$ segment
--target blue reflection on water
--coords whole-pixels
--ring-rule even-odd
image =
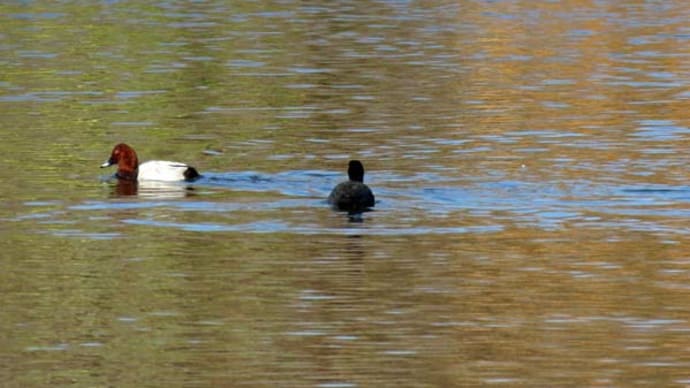
[[[91,230],[95,219],[106,219],[117,224],[166,228],[205,233],[221,232],[266,233],[373,235],[402,235],[492,233],[518,225],[546,230],[570,228],[605,228],[677,234],[690,234],[690,229],[676,227],[673,220],[690,217],[690,187],[658,184],[636,185],[595,184],[589,181],[572,181],[555,183],[514,180],[479,182],[464,181],[435,174],[400,175],[389,172],[376,172],[368,181],[378,198],[375,210],[353,218],[330,210],[325,200],[332,187],[343,178],[341,173],[318,170],[292,170],[277,173],[243,172],[209,173],[193,184],[175,183],[140,187],[138,195],[85,201],[71,204],[54,201],[25,203],[31,211],[16,217],[14,221],[35,222],[49,228],[56,235],[103,239],[123,237],[122,230]],[[338,217],[346,222],[333,223]],[[60,225],[68,225],[69,229],[60,229]]]

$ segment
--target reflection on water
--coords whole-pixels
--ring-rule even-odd
[[[368,225],[363,233],[379,235],[490,233],[505,230],[506,223],[546,231],[580,227],[603,229],[613,226],[620,231],[646,231],[685,236],[686,227],[678,227],[677,223],[688,215],[687,205],[690,201],[690,189],[686,186],[654,185],[624,186],[579,181],[552,183],[521,181],[505,181],[469,183],[451,179],[441,179],[436,175],[418,175],[414,178],[388,173],[372,176],[371,183],[380,195],[376,210],[359,213],[333,212],[332,217],[342,216],[351,222],[362,223],[369,219],[376,220]],[[235,231],[265,233],[276,232],[295,234],[351,234],[352,230],[343,225],[333,227],[304,217],[305,213],[322,212],[329,208],[325,200],[333,185],[340,179],[337,173],[314,170],[302,171],[292,170],[273,174],[252,172],[226,173],[210,173],[193,183],[177,182],[134,182],[121,181],[109,183],[116,198],[137,195],[134,201],[89,200],[67,206],[72,210],[86,213],[71,213],[74,219],[94,217],[91,213],[126,208],[165,208],[164,221],[142,216],[125,221],[134,224],[176,228],[191,231]],[[237,223],[237,214],[252,213],[245,223]],[[237,196],[236,200],[226,200],[226,195]],[[192,201],[175,201],[184,197]]]
[[[0,276],[2,381],[9,385],[143,385],[259,385],[345,387],[505,385],[658,386],[690,384],[686,333],[689,327],[690,265],[688,258],[690,203],[686,152],[690,133],[687,1],[564,1],[524,3],[482,1],[423,3],[393,1],[309,3],[272,2],[229,4],[223,2],[83,3],[6,2],[0,5],[0,105],[2,109],[0,241]],[[104,150],[124,140],[151,159],[189,160],[205,172],[203,178],[191,184],[103,181],[97,168]],[[355,157],[367,165],[367,183],[377,195],[376,210],[354,215],[332,211],[325,200],[332,187],[345,178],[341,166]]]
[[[137,196],[144,199],[161,200],[167,199],[169,200],[183,198],[192,195],[194,190],[193,186],[184,182],[150,181],[135,181],[113,178],[106,181],[112,187],[112,196],[116,197]]]

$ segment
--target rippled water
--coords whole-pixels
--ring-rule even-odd
[[[363,386],[683,386],[689,384],[690,277],[690,187],[686,165],[689,136],[690,6],[683,1],[556,1],[552,2],[479,1],[424,3],[401,1],[315,3],[272,2],[231,4],[224,2],[6,2],[0,5],[0,97],[1,117],[0,300],[0,379],[9,386],[79,385],[280,386],[354,387]],[[116,142],[134,145],[141,159],[181,160],[197,167],[205,176],[192,184],[146,183],[134,189],[109,179],[110,172],[98,168]],[[362,159],[377,200],[374,210],[358,215],[335,212],[325,202],[332,187],[345,178],[348,159]]]

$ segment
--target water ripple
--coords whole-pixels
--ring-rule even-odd
[[[158,228],[168,228],[205,233],[229,232],[248,233],[266,233],[372,235],[474,234],[499,232],[515,224],[546,230],[555,230],[571,228],[621,229],[667,234],[689,234],[690,228],[679,227],[675,221],[690,217],[690,187],[669,185],[609,185],[583,181],[575,181],[554,183],[510,180],[475,182],[433,174],[402,175],[384,171],[372,174],[368,181],[378,198],[374,211],[358,215],[343,215],[344,224],[333,222],[342,217],[329,209],[325,199],[333,186],[343,178],[341,173],[319,170],[291,170],[277,173],[245,172],[211,173],[193,184],[142,184],[137,196],[118,196],[108,199],[68,203],[57,201],[30,201],[26,203],[28,211],[15,217],[12,221],[41,223],[55,235],[99,239],[122,237],[122,231],[92,230],[81,225],[95,219],[119,219],[117,223]],[[117,216],[118,212],[130,215],[123,218]]]

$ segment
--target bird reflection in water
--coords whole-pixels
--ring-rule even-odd
[[[115,197],[134,196],[155,199],[175,199],[188,197],[194,194],[194,188],[183,182],[146,181],[139,182],[130,180],[121,179],[117,179],[112,188],[111,196]]]
[[[351,211],[347,213],[348,219],[349,222],[354,223],[362,223],[364,222],[363,211]]]
[[[138,182],[136,181],[120,179],[117,179],[115,185],[111,188],[113,188],[111,195],[116,197],[125,196],[132,196],[137,195],[138,187]]]

